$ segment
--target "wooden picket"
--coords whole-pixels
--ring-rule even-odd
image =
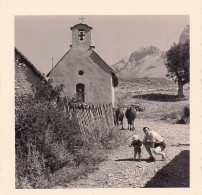
[[[106,131],[107,130],[108,130],[114,126],[113,119],[113,113],[112,106],[113,105],[109,104],[97,105],[85,106],[77,108],[66,108],[70,111],[74,112],[76,117],[81,131],[85,134],[87,134],[91,132],[97,128],[98,130],[99,128],[99,132],[102,133],[102,129]]]

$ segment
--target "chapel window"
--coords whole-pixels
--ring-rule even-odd
[[[85,102],[85,88],[84,84],[80,83],[76,85],[76,92],[79,102]]]
[[[85,31],[83,30],[79,30],[79,39],[80,41],[84,41],[85,39]]]

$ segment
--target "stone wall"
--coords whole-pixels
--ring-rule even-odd
[[[15,94],[18,95],[22,95],[30,93],[33,94],[33,88],[35,88],[37,84],[38,80],[39,82],[40,80],[29,67],[26,63],[27,62],[19,62],[21,61],[21,57],[17,54],[15,54]]]

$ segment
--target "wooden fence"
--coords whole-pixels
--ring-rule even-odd
[[[89,106],[83,105],[73,107],[67,109],[74,114],[77,120],[81,131],[85,134],[87,133],[87,134],[96,129],[100,132],[105,132],[114,126],[113,111],[112,105],[110,104],[105,104],[101,105],[93,105]]]

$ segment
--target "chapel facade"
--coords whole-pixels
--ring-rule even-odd
[[[114,89],[118,84],[118,79],[115,74],[114,70],[103,60],[101,58],[94,50],[94,46],[91,46],[91,32],[92,28],[86,24],[80,23],[70,28],[72,32],[72,45],[70,45],[70,49],[60,60],[52,69],[47,75],[48,79],[53,79],[53,85],[57,85],[64,84],[64,90],[61,96],[67,96],[71,98],[76,94],[80,97],[81,101],[90,104],[101,104],[110,103],[114,106]]]

